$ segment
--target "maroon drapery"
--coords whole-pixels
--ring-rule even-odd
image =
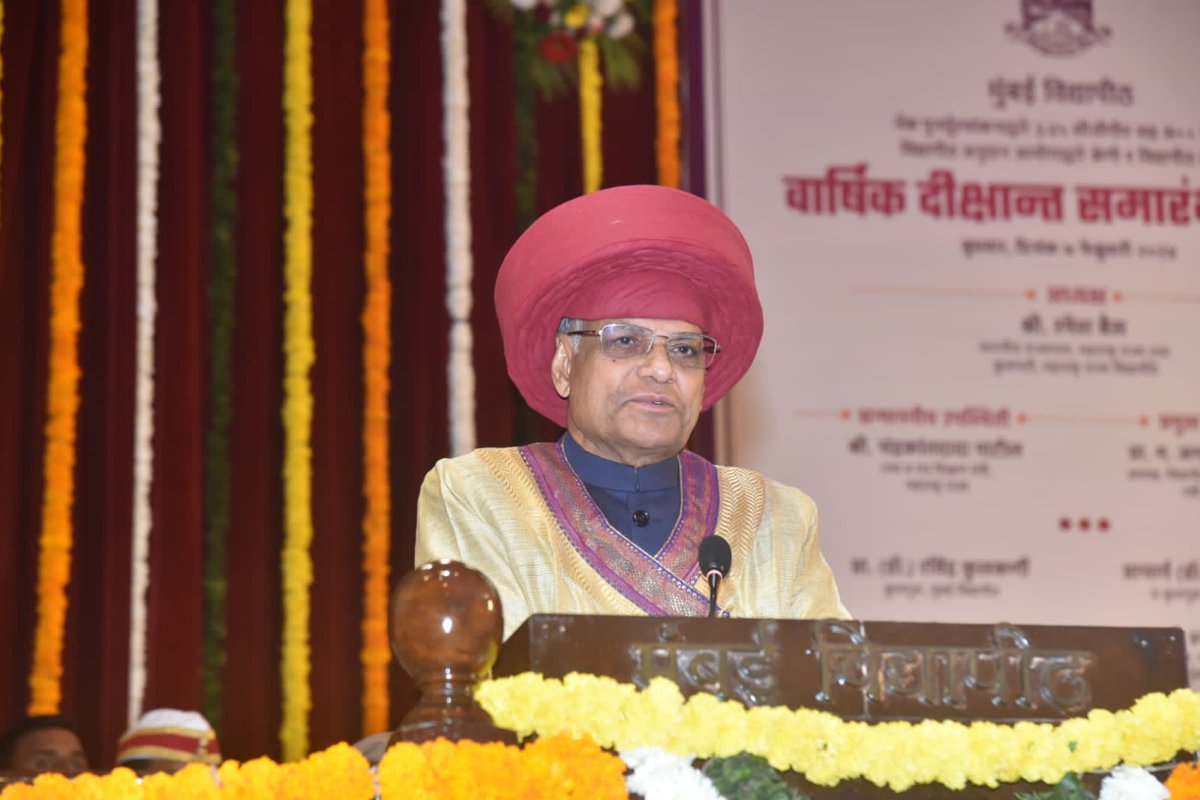
[[[136,104],[134,3],[93,2],[90,9],[89,120],[84,217],[84,291],[75,534],[62,711],[77,720],[95,765],[108,767],[126,719],[136,304],[135,217]],[[239,95],[236,252],[226,652],[221,740],[226,757],[278,756],[282,427],[282,61],[284,0],[244,0],[237,5]],[[199,707],[203,619],[204,435],[207,418],[211,13],[207,3],[160,4],[163,141],[161,155],[153,520],[146,706]],[[313,26],[314,100],[314,430],[312,677],[311,745],[314,749],[361,735],[359,654],[361,603],[361,312],[363,292],[361,1],[315,0]],[[33,627],[46,381],[47,319],[59,14],[56,0],[30,0],[5,5],[0,228],[0,643],[0,730],[24,713]],[[392,2],[393,201],[391,259],[393,287],[392,426],[393,578],[411,568],[417,488],[434,461],[448,455],[446,365],[448,325],[444,302],[441,78],[438,3]],[[504,445],[529,436],[530,416],[506,377],[491,293],[495,272],[516,231],[511,31],[479,2],[468,6],[477,431],[480,445]],[[604,97],[605,183],[653,182],[653,75],[647,62],[641,90]],[[540,209],[580,193],[578,105],[570,95],[538,106]],[[410,681],[393,667],[392,724],[415,699]],[[534,420],[539,435],[554,436],[555,427]]]
[[[279,110],[282,90],[283,0],[239,3],[236,23],[238,43],[254,43],[236,48],[239,95],[236,134],[238,143],[236,256],[237,260],[232,358],[233,411],[229,434],[230,479],[226,613],[227,654],[220,735],[223,751],[229,755],[259,753],[278,755],[280,626],[282,610],[279,556],[282,544],[281,490],[282,448],[281,402],[282,254],[282,202],[283,120]]]
[[[122,604],[127,610],[130,569],[133,409],[135,274],[132,269],[88,269],[80,304],[82,329],[79,341],[79,359],[86,367],[81,374],[75,504],[75,541],[67,631],[63,655],[65,664],[87,666],[64,675],[64,708],[91,706],[92,713],[78,717],[85,736],[96,737],[125,721],[124,692],[95,690],[124,684],[127,671],[128,613],[116,611]],[[85,192],[82,224],[84,265],[133,264],[135,254],[136,150],[135,121],[135,29],[133,8],[116,5],[103,15],[90,12],[87,87],[89,112],[86,151],[89,179],[104,192]]]
[[[155,459],[152,492],[152,524],[148,597],[146,707],[198,707],[200,663],[198,645],[202,631],[203,481],[203,435],[206,416],[205,389],[207,381],[206,306],[208,203],[208,60],[206,48],[208,14],[192,3],[161,6],[160,31],[162,147],[158,201],[158,247],[154,438]],[[126,262],[87,263],[89,271],[127,271],[131,266]],[[126,614],[128,606],[113,602],[114,612]],[[99,743],[103,753],[112,746],[105,736]],[[122,683],[113,683],[112,690],[122,697]],[[89,197],[101,187],[89,185]]]
[[[0,442],[0,627],[0,686],[0,718],[6,723],[20,716],[28,700],[26,681],[32,647],[38,530],[42,489],[41,457],[46,403],[49,248],[53,219],[53,170],[59,13],[56,3],[28,3],[6,7],[3,47],[3,151],[0,160]]]

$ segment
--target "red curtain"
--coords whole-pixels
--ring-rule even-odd
[[[82,317],[75,526],[62,712],[77,720],[94,765],[108,767],[126,716],[136,308],[135,221],[136,99],[134,3],[91,2]],[[283,0],[244,0],[236,5],[239,85],[235,312],[225,670],[221,740],[226,757],[278,756],[280,635],[282,279],[282,78]],[[208,410],[208,265],[212,27],[208,3],[161,3],[162,118],[153,510],[146,707],[199,708],[203,619],[204,439]],[[361,311],[363,295],[361,0],[315,0],[313,27],[314,297],[313,542],[311,746],[360,737],[361,495]],[[3,45],[3,147],[0,163],[0,643],[0,730],[24,714],[34,625],[45,395],[59,11],[53,0],[6,3]],[[392,3],[393,285],[392,427],[393,577],[411,568],[416,497],[423,474],[448,451],[446,368],[448,325],[444,302],[441,80],[438,3]],[[479,1],[469,4],[475,358],[478,443],[498,446],[557,433],[525,408],[506,377],[490,288],[503,255],[517,234],[511,31]],[[648,61],[641,89],[604,97],[605,184],[653,182],[653,79]],[[570,95],[537,106],[539,207],[546,208],[580,193],[578,106]],[[392,725],[416,699],[410,681],[393,667]]]

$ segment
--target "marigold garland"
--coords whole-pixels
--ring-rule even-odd
[[[584,798],[591,800],[628,800],[622,759],[604,751],[590,740],[555,735],[520,748],[497,744],[451,743],[443,739],[419,745],[402,743],[388,750],[379,766],[378,777],[382,800],[475,800],[481,796],[496,800],[526,800]],[[366,759],[347,743],[340,743],[298,762],[278,764],[264,757],[245,762],[226,761],[216,770],[201,764],[189,765],[177,773],[149,775],[139,783],[132,771],[120,767],[105,775],[85,774],[73,780],[57,774],[42,774],[31,784],[14,784],[0,791],[1,800],[250,800],[329,800],[368,800],[377,796],[375,778]]]
[[[376,789],[369,762],[360,752],[347,743],[339,743],[321,752],[312,755],[285,772],[282,791],[279,796],[299,800],[327,800],[332,797],[347,800],[369,800],[375,796]]]
[[[285,53],[283,106],[285,114],[285,299],[284,338],[285,360],[283,421],[284,433],[284,465],[283,469],[285,537],[282,558],[284,620],[282,642],[282,717],[280,735],[284,760],[302,759],[308,748],[308,715],[311,707],[309,622],[312,575],[311,436],[313,401],[309,374],[316,355],[312,331],[311,263],[312,189],[311,137],[312,117],[311,48],[311,0],[288,0],[285,11]]]
[[[481,744],[465,741],[455,744],[442,739],[422,744],[400,743],[389,749],[379,764],[379,780],[382,800],[473,800],[482,796],[494,800],[552,800],[587,797],[591,800],[628,800],[623,774],[626,768],[621,758],[605,752],[589,739],[563,736],[541,738],[522,749],[497,743]]]
[[[579,90],[583,175],[583,191],[588,194],[601,188],[603,171],[601,107],[603,79],[600,69],[599,49],[593,37],[580,40],[578,54]]]
[[[1170,800],[1200,800],[1200,761],[1191,763],[1183,763],[1176,766],[1165,782],[1165,786],[1170,792]]]
[[[625,750],[647,745],[706,758],[745,752],[765,757],[775,769],[801,771],[812,784],[830,785],[859,777],[900,792],[916,784],[939,783],[957,791],[968,783],[990,786],[1021,780],[1055,784],[1066,774],[1108,769],[1119,763],[1143,767],[1172,758],[1178,751],[1200,749],[1200,694],[1187,689],[1144,695],[1129,709],[1113,712],[1097,709],[1058,724],[933,721],[868,723],[845,721],[823,710],[751,707],[703,693],[684,700],[678,686],[663,678],[653,679],[645,690],[602,677],[572,673],[560,681],[526,673],[481,684],[475,695],[499,726],[514,730],[521,736],[565,733],[592,736],[601,746]]]
[[[363,83],[364,87],[363,140],[365,182],[364,210],[365,224],[365,304],[362,316],[363,334],[364,408],[363,441],[365,511],[363,525],[364,616],[362,626],[363,736],[388,729],[389,696],[388,673],[391,657],[388,633],[388,591],[391,525],[388,398],[389,394],[391,284],[388,271],[391,193],[390,116],[388,109],[389,75],[389,15],[386,0],[366,0],[364,7]]]
[[[87,120],[85,75],[88,47],[87,0],[63,0],[60,33],[61,40],[56,127],[55,212],[51,250],[52,274],[50,290],[49,375],[45,432],[44,479],[37,589],[38,614],[29,684],[30,690],[29,715],[57,713],[61,701],[62,651],[68,601],[66,590],[70,576],[73,540],[72,517],[79,377],[78,338],[80,327],[79,301],[85,273],[81,252],[81,217],[85,172],[85,147]]]
[[[680,165],[679,144],[680,140],[679,65],[676,22],[678,13],[676,0],[655,0],[653,14],[654,45],[656,81],[656,114],[657,124],[656,147],[658,184],[678,188],[680,184]]]
[[[218,800],[222,793],[220,788],[213,778],[213,769],[207,765],[196,763],[187,766],[175,773],[155,773],[144,777],[141,784],[143,800]],[[138,800],[135,794],[130,800]],[[114,776],[120,769],[113,771]]]
[[[167,772],[157,772],[142,778],[142,800],[217,800],[221,795],[221,789],[212,778],[212,767],[205,764],[188,764],[185,768],[171,774]],[[137,800],[137,795],[125,795],[132,800]],[[117,771],[124,771],[119,768],[111,773],[115,776]]]

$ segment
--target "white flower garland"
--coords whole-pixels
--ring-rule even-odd
[[[1100,790],[1098,800],[1167,800],[1171,793],[1164,784],[1160,782],[1146,769],[1139,767],[1117,766],[1103,779]]]
[[[473,267],[471,249],[469,133],[469,90],[467,80],[467,45],[465,0],[443,0],[441,6],[441,39],[443,63],[443,172],[445,200],[446,276],[446,305],[450,318],[450,340],[448,367],[450,444],[452,456],[462,454],[475,448],[474,400],[475,382],[472,360],[472,335],[470,324],[472,300],[471,287]]]
[[[723,796],[716,788],[708,777],[692,766],[693,757],[673,754],[657,747],[641,747],[619,753],[632,772],[626,779],[627,790],[632,794],[639,794],[646,800],[723,800]]]
[[[146,594],[149,582],[149,542],[151,526],[150,491],[153,473],[154,385],[154,344],[157,307],[156,286],[157,193],[159,178],[159,146],[161,138],[160,108],[160,69],[157,50],[158,28],[157,0],[138,0],[137,9],[137,256],[137,311],[134,442],[133,514],[127,718],[131,727],[141,715],[146,679]]]
[[[646,800],[723,800],[724,796],[704,773],[692,766],[694,759],[689,755],[678,755],[657,747],[641,747],[620,752],[621,757],[631,772],[625,780],[629,793],[641,795]],[[1097,800],[1169,800],[1170,793],[1166,786],[1144,767],[1116,766],[1103,780]]]

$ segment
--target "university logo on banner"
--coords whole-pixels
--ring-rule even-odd
[[[1004,28],[1010,36],[1027,43],[1036,50],[1044,54],[1054,56],[1071,56],[1083,52],[1096,43],[1108,41],[1112,33],[1108,26],[1095,26],[1092,0],[1021,0],[1021,23],[1008,23]]]

